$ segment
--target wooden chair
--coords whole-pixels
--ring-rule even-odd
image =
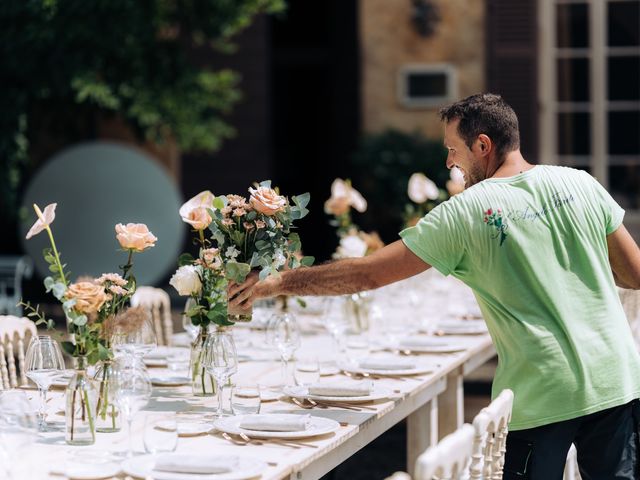
[[[131,306],[143,306],[147,308],[151,314],[153,323],[157,337],[158,345],[171,345],[171,340],[173,333],[173,323],[171,315],[171,308],[169,295],[163,289],[146,286],[139,286],[131,298]]]
[[[15,388],[28,382],[25,370],[25,351],[29,341],[33,336],[37,336],[37,329],[34,323],[28,318],[6,315],[8,316],[0,316],[0,390]],[[18,360],[18,364],[16,369],[16,353]]]
[[[473,448],[474,436],[474,428],[468,424],[464,424],[461,428],[443,438],[437,445],[428,448],[424,453],[420,455],[416,461],[414,478],[417,480],[432,480],[434,477],[440,480],[455,480],[463,478],[469,465]]]
[[[506,439],[508,431],[508,423],[511,417],[514,396],[512,390],[506,389],[501,392],[499,396],[477,414],[473,421],[474,437],[472,458],[468,478],[475,480],[501,480],[503,476],[503,471],[506,448]]]

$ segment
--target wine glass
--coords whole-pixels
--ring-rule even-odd
[[[36,441],[38,425],[25,391],[10,390],[0,393],[0,477],[9,479],[20,478],[15,469],[20,462],[15,461],[16,457]]]
[[[237,371],[237,354],[234,340],[232,335],[226,332],[215,332],[208,337],[204,347],[205,351],[204,356],[203,365],[207,372],[215,378],[217,386],[218,396],[218,403],[216,415],[219,419],[223,416],[222,401],[222,390],[231,375]]]
[[[141,360],[149,352],[157,347],[157,338],[152,320],[148,315],[137,327],[133,328],[129,325],[121,325],[117,327],[111,338],[111,344],[113,349],[116,354],[120,354],[131,355]]]
[[[151,382],[145,370],[139,366],[139,362],[135,361],[130,361],[125,357],[116,361],[113,377],[113,381],[110,386],[111,392],[110,392],[128,423],[128,428],[129,444],[128,457],[133,457],[132,436],[132,422],[135,414],[141,410],[148,402],[151,396],[152,389]]]
[[[301,336],[298,324],[294,316],[287,311],[282,313],[274,314],[270,319],[267,330],[267,339],[269,343],[277,348],[280,354],[282,362],[282,367],[283,387],[293,383],[289,381],[289,362],[292,358],[294,353],[299,347],[301,343]]]
[[[38,413],[39,421],[39,427],[41,431],[46,431],[46,398],[49,387],[56,378],[62,374],[65,368],[65,363],[58,342],[48,336],[40,335],[42,336],[33,337],[29,344],[25,357],[25,369],[27,377],[37,384],[40,395],[40,408]]]

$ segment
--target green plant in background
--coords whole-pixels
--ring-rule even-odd
[[[31,150],[44,144],[59,146],[67,142],[95,136],[97,119],[111,114],[124,120],[140,137],[158,143],[173,140],[184,150],[217,150],[234,132],[222,117],[240,98],[238,74],[228,69],[215,70],[193,58],[198,50],[211,49],[227,53],[233,52],[232,36],[249,25],[257,14],[278,12],[285,8],[285,0],[194,0],[185,2],[172,0],[26,0],[0,2],[0,64],[2,83],[0,91],[0,176],[2,213],[14,223],[21,177],[28,170]]]
[[[369,202],[369,212],[375,212],[375,218],[369,218],[367,228],[376,228],[387,243],[396,239],[398,231],[404,224],[405,207],[409,200],[407,189],[409,179],[414,172],[422,172],[435,182],[438,188],[444,188],[449,178],[449,172],[446,166],[446,150],[440,141],[431,140],[426,138],[418,132],[409,134],[395,130],[388,130],[384,132],[365,135],[352,159],[359,189]]]

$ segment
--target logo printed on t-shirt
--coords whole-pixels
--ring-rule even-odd
[[[507,221],[504,217],[501,208],[494,211],[491,207],[484,212],[484,221],[487,225],[495,228],[496,232],[492,237],[494,239],[499,238],[499,245],[502,246],[507,237],[506,229],[508,229],[508,225]]]

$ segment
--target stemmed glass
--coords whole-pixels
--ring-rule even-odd
[[[215,332],[208,337],[204,347],[205,351],[204,356],[203,365],[207,372],[215,378],[217,386],[218,398],[218,403],[216,415],[219,419],[223,416],[222,401],[223,396],[222,391],[230,376],[237,371],[237,353],[234,340],[232,335],[226,332]]]
[[[145,354],[157,347],[157,336],[151,318],[147,317],[137,328],[132,329],[127,325],[117,327],[111,339],[112,348],[116,354],[121,354],[132,355],[141,361]]]
[[[59,345],[55,340],[48,336],[33,337],[28,347],[25,357],[25,364],[26,376],[37,384],[40,395],[40,408],[38,413],[39,421],[39,427],[41,431],[46,431],[46,398],[49,387],[56,378],[62,374],[65,368],[64,360]]]
[[[145,370],[140,367],[137,361],[125,357],[117,360],[113,375],[113,381],[110,386],[111,392],[110,392],[128,423],[129,448],[128,453],[128,457],[133,457],[132,436],[132,422],[135,414],[141,410],[148,402],[151,396],[152,388],[151,382]]]
[[[282,362],[282,367],[283,387],[294,383],[289,380],[289,362],[292,358],[294,353],[299,347],[301,343],[301,336],[299,326],[293,315],[287,312],[274,314],[269,321],[267,332],[267,341],[278,349]]]
[[[38,425],[25,392],[14,390],[0,392],[0,477],[12,479],[16,473],[15,468],[19,462],[15,461],[16,457],[36,441]],[[16,474],[15,478],[19,478]]]
[[[341,297],[328,297],[325,301],[324,308],[326,317],[324,323],[325,327],[331,335],[336,355],[342,355],[344,352],[344,336],[349,327],[349,319],[345,313],[346,304],[345,303],[345,299]]]
[[[194,298],[189,298],[186,303],[184,312],[186,312],[182,314],[182,324],[183,328],[190,338],[192,342],[196,339],[200,330],[199,326],[193,324],[191,318],[185,313],[196,304]]]

